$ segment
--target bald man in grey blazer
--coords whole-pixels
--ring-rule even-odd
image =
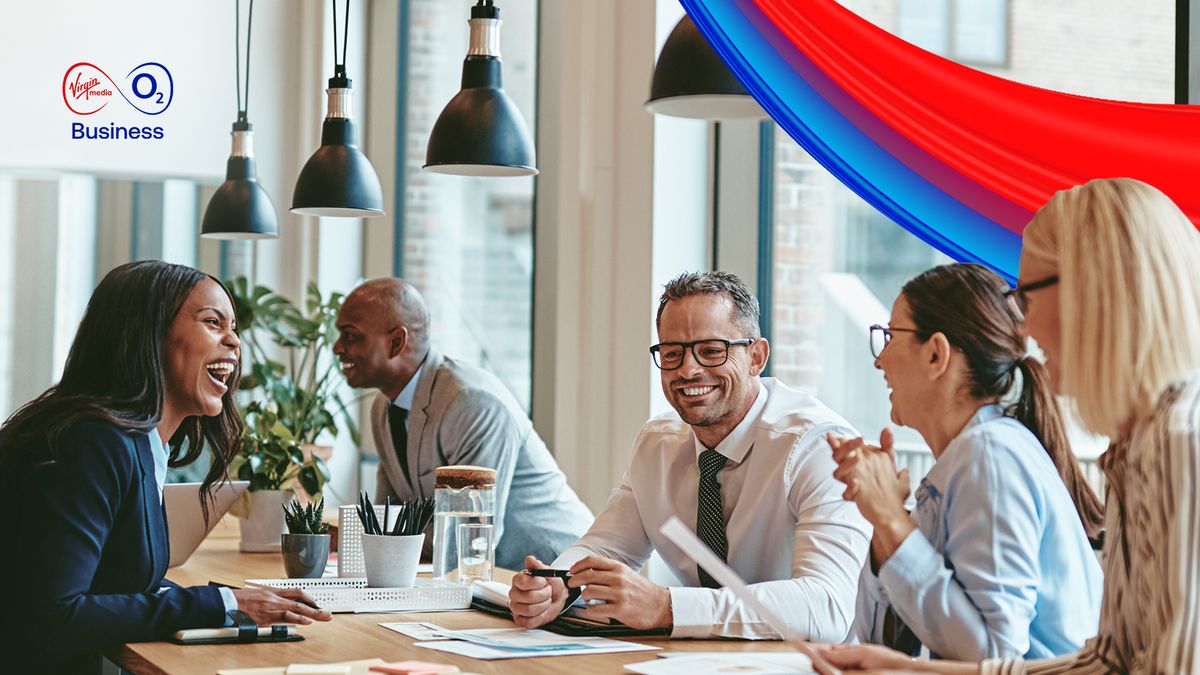
[[[497,566],[521,570],[525,554],[537,551],[552,559],[583,535],[594,519],[590,511],[577,497],[532,424],[506,387],[491,373],[442,355],[430,346],[428,310],[419,292],[404,280],[385,278],[364,282],[345,299],[337,320],[339,336],[333,350],[351,387],[379,389],[372,406],[370,425],[379,456],[376,501],[433,496],[435,468],[446,465],[469,464],[497,470]]]

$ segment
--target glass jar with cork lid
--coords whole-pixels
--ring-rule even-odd
[[[435,512],[433,526],[433,545],[432,562],[434,579],[459,579],[459,549],[458,536],[461,526],[466,525],[472,537],[470,550],[478,548],[471,560],[463,559],[473,571],[466,576],[477,576],[474,571],[486,566],[486,577],[490,578],[491,561],[494,557],[495,537],[491,536],[496,510],[496,471],[490,468],[466,465],[441,466],[435,470]]]

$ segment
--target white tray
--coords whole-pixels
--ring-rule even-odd
[[[406,588],[368,588],[366,578],[323,578],[319,579],[246,579],[246,585],[251,586],[287,589],[300,588],[322,608],[332,612],[353,612],[440,611],[466,609],[470,607],[472,596],[470,586],[449,582],[424,579],[417,579],[415,587]]]

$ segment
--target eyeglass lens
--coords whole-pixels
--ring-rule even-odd
[[[692,347],[693,355],[702,366],[712,367],[723,365],[727,358],[728,347],[725,342],[718,340],[696,342]],[[655,355],[660,368],[667,369],[674,369],[682,365],[686,347],[682,345],[662,345]]]
[[[872,353],[876,358],[881,354],[888,341],[886,329],[878,326],[873,326],[870,332],[870,341]]]

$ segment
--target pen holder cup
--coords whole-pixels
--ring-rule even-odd
[[[414,586],[425,534],[399,536],[362,534],[362,550],[368,588],[394,588]]]
[[[363,527],[354,505],[339,506],[338,519],[338,550],[337,575],[343,578],[360,578],[365,576],[362,544]],[[385,507],[377,504],[374,508],[378,521],[382,523],[385,516]],[[399,509],[392,509],[389,518],[388,528],[393,526],[399,514]]]

